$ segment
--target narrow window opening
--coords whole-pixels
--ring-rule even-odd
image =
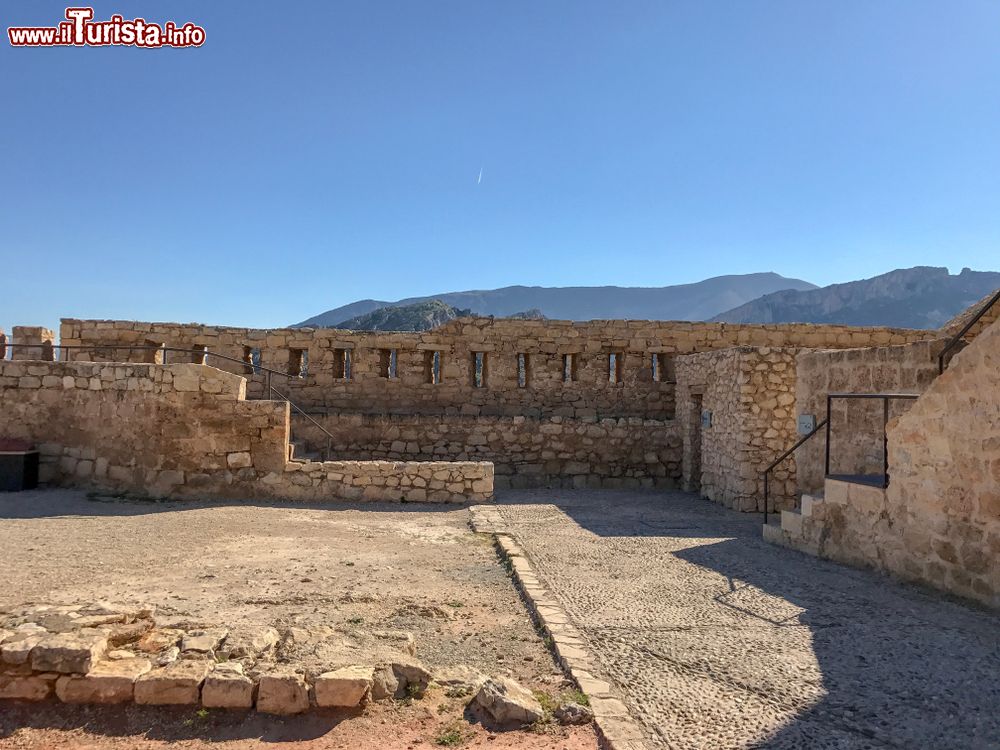
[[[143,346],[146,347],[143,353],[142,361],[146,363],[155,364],[165,364],[165,343],[151,340],[145,340]]]
[[[398,350],[394,349],[383,349],[379,351],[379,368],[380,376],[387,379],[393,379],[397,377]]]
[[[351,350],[347,349],[334,349],[333,375],[335,379],[346,380],[351,380]]]
[[[578,373],[577,368],[577,358],[575,354],[563,354],[563,382],[573,382],[577,380]]]
[[[304,349],[289,349],[288,371],[287,371],[290,376],[302,378],[307,376],[308,372],[308,350]]]
[[[485,386],[487,372],[486,355],[484,352],[473,352],[472,360],[473,370],[473,387],[477,388],[481,388]]]
[[[259,374],[261,371],[261,353],[259,348],[247,346],[244,346],[242,360],[244,363],[244,374]]]
[[[624,357],[622,353],[610,353],[608,361],[609,365],[608,377],[611,384],[618,384],[622,383],[623,367],[623,361]]]
[[[207,364],[207,360],[208,346],[196,346],[192,348],[191,358],[191,362],[195,364],[199,364],[203,365]]]
[[[425,353],[425,379],[427,383],[436,385],[441,383],[441,353],[438,351],[429,351]]]
[[[673,356],[661,353],[654,353],[652,356],[652,378],[654,382],[672,383],[675,382],[674,360]]]
[[[529,372],[529,355],[525,353],[517,353],[517,368],[518,388],[525,388],[528,386]]]

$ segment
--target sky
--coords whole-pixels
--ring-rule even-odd
[[[0,40],[0,270],[0,325],[55,325],[60,317],[119,318],[281,327],[358,298],[387,299],[516,284],[662,286],[731,273],[773,271],[825,286],[919,264],[1000,271],[1000,4],[991,0],[672,1],[510,0],[151,2],[95,2],[95,16],[197,23],[207,32],[201,48],[15,48]],[[58,24],[67,4],[42,0],[7,0],[0,9],[2,27]]]

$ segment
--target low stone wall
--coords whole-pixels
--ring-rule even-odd
[[[268,474],[260,480],[266,485],[274,486],[282,498],[301,500],[323,500],[333,497],[351,500],[376,500],[418,502],[483,502],[492,498],[494,486],[493,465],[487,462],[405,461],[357,461],[290,462],[286,465],[284,475]]]
[[[761,472],[795,441],[794,393],[796,374],[794,349],[763,347],[737,347],[716,352],[707,352],[677,358],[677,379],[678,418],[683,439],[683,487],[729,507],[745,511],[762,510],[763,486]],[[771,502],[775,508],[793,507],[796,496],[794,459],[789,459],[772,473],[770,488]],[[709,423],[703,424],[703,413]]]
[[[562,487],[615,488],[676,487],[680,474],[680,438],[676,422],[633,418],[606,419],[588,418],[468,417],[454,416],[426,417],[409,415],[315,414],[310,415],[333,435],[332,455],[339,458],[370,458],[415,461],[485,461],[494,465],[496,488]],[[306,418],[292,414],[293,433],[315,450],[325,449],[327,437]]]
[[[89,487],[161,497],[330,500],[340,499],[438,501],[488,500],[492,495],[492,465],[484,463],[301,462],[288,460],[289,408],[285,402],[245,400],[246,379],[203,365],[106,364],[29,361],[0,361],[0,411],[4,418],[0,437],[22,439],[37,444],[41,455],[40,479],[45,483]]]
[[[797,379],[795,389],[797,414],[814,416],[818,422],[825,418],[827,393],[923,393],[938,375],[937,357],[946,342],[941,339],[898,346],[858,349],[802,351],[796,358]],[[883,417],[881,401],[837,399],[833,402],[832,417],[831,474],[881,474],[883,470]],[[796,456],[799,490],[805,492],[822,492],[824,479],[826,431],[816,435],[799,449]],[[890,418],[900,416],[914,404],[908,400],[892,400],[890,404]]]

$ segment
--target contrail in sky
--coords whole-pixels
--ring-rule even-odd
[[[483,173],[483,168],[481,167],[477,181],[477,185],[481,184]]]

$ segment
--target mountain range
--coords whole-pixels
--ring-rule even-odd
[[[490,290],[474,290],[436,294],[393,301],[363,300],[329,310],[299,323],[294,327],[335,327],[340,323],[385,307],[399,307],[432,300],[437,300],[456,308],[470,310],[485,316],[507,317],[536,308],[547,318],[573,320],[618,319],[704,320],[763,295],[785,289],[803,290],[814,289],[815,285],[798,279],[786,278],[775,273],[719,276],[694,283],[662,287],[539,287],[513,286]]]
[[[334,327],[358,330],[425,330],[462,315],[590,320],[596,319],[705,320],[739,323],[830,323],[934,329],[1000,287],[1000,273],[965,270],[952,276],[946,268],[918,267],[895,270],[875,277],[820,288],[808,282],[771,273],[721,276],[690,284],[652,288],[630,287],[506,287],[498,289],[456,292],[392,301],[363,300],[333,309],[299,323],[298,327]]]

